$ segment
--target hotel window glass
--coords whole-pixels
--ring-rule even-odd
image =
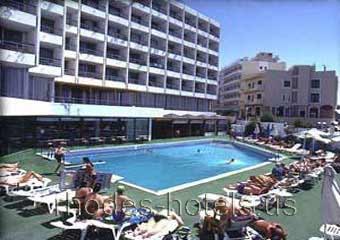
[[[314,103],[319,103],[320,99],[320,95],[317,93],[312,93],[311,96],[311,102]]]
[[[316,88],[316,89],[320,88],[320,80],[318,79],[312,79],[311,82],[311,88]]]
[[[257,94],[257,99],[261,99],[262,97],[262,95],[261,94]]]
[[[292,103],[297,103],[298,97],[298,93],[296,92],[292,92]]]
[[[291,86],[291,82],[287,80],[285,80],[284,83],[284,87],[290,87]]]
[[[298,77],[293,77],[292,80],[292,87],[293,89],[297,89],[298,87]]]

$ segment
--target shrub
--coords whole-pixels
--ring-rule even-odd
[[[272,114],[269,112],[264,112],[260,119],[262,123],[263,122],[274,122],[274,118]]]
[[[247,136],[251,135],[251,133],[252,135],[254,131],[256,127],[256,125],[257,123],[254,121],[252,121],[248,123],[245,127],[244,135]]]

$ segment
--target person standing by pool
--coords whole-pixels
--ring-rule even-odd
[[[124,194],[125,190],[125,187],[121,185],[117,187],[116,193],[114,197],[115,208],[114,210],[113,217],[114,221],[118,222],[118,223],[124,220],[125,216],[125,213],[123,209],[126,203],[133,203],[131,199],[127,196]]]
[[[58,165],[54,172],[57,173],[60,168],[64,163],[65,157],[65,150],[63,146],[62,145],[58,145],[58,146],[55,150],[54,156],[58,164]]]

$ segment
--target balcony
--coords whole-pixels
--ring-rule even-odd
[[[106,74],[106,79],[112,81],[125,82],[125,77],[121,76],[115,75]]]
[[[74,26],[78,26],[78,21],[70,18],[67,18],[66,21],[67,25]]]
[[[153,9],[157,11],[166,15],[167,15],[167,9],[163,8],[161,5],[155,4],[153,1],[152,8]]]
[[[181,71],[185,74],[192,75],[194,75],[193,71],[187,70],[188,69],[183,69],[183,71]]]
[[[68,43],[66,43],[65,46],[65,50],[67,50],[76,51],[77,47],[76,44]]]
[[[133,78],[129,77],[129,83],[141,85],[145,85],[145,81],[135,78]]]
[[[132,64],[133,63],[146,66],[147,65],[145,60],[136,58],[131,58],[131,56],[129,60]]]
[[[181,14],[179,14],[173,11],[170,11],[170,17],[171,17],[180,21],[182,21],[182,17]]]
[[[208,79],[217,81],[217,76],[208,75]]]
[[[109,52],[107,52],[107,58],[115,59],[117,60],[126,61],[126,57],[122,55],[117,54]]]
[[[188,85],[182,85],[182,91],[187,91],[192,92],[193,90],[193,86],[191,85],[192,86]]]
[[[102,33],[104,33],[104,30],[98,27],[92,25],[86,24],[88,23],[81,22],[81,28],[92,31]]]
[[[35,46],[32,44],[30,44],[22,42],[17,42],[5,40],[0,40],[0,48],[3,49],[12,50],[12,51],[28,53],[34,54],[35,52]]]
[[[144,40],[139,38],[133,37],[131,37],[130,41],[141,45],[148,45],[147,41]]]
[[[181,55],[181,51],[177,49],[173,48],[168,48],[168,52],[173,54],[180,55]]]
[[[63,34],[63,30],[59,28],[57,28],[50,26],[42,24],[40,28],[41,31],[47,33],[53,34],[61,36]]]
[[[141,18],[137,18],[139,17],[132,16],[131,19],[132,21],[141,25],[148,27],[149,25],[149,21],[144,20]]]
[[[157,30],[161,32],[166,33],[166,30],[164,29],[160,26],[156,24],[152,24],[151,27],[153,29]]]
[[[117,32],[117,31],[110,29],[108,31],[108,35],[109,35],[116,38],[126,41],[127,40],[127,36],[124,35]]]
[[[173,66],[169,65],[167,66],[167,70],[168,70],[176,72],[180,72],[180,68],[178,67]]]
[[[64,68],[64,73],[65,75],[69,75],[74,76],[75,74],[75,69],[68,68]]]
[[[182,34],[179,32],[178,31],[169,29],[169,34],[173,36],[181,39],[182,38]]]
[[[165,65],[164,67],[164,64],[159,63],[155,62],[150,62],[150,67],[156,67],[154,68],[164,69]]]
[[[35,15],[36,13],[36,6],[32,4],[23,3],[18,1],[10,0],[3,0],[1,1],[0,2],[0,7],[4,6],[7,7],[17,10],[18,10],[29,13]]]
[[[57,67],[61,67],[61,59],[58,59],[48,58],[40,56],[39,59],[39,64],[42,65],[52,66]]]
[[[105,6],[100,4],[96,1],[90,0],[82,0],[82,4],[89,6],[102,11],[106,11],[106,10]]]
[[[94,72],[83,71],[79,70],[78,75],[82,77],[94,78],[98,79],[102,79],[102,73]]]
[[[103,52],[101,51],[99,51],[97,50],[84,47],[81,46],[80,48],[80,52],[82,53],[98,56],[103,56]]]
[[[153,87],[157,87],[162,88],[164,87],[164,85],[163,81],[156,80],[150,79],[149,80],[149,86]]]
[[[205,89],[200,87],[196,87],[195,90],[196,93],[205,93]]]
[[[203,73],[196,73],[196,76],[203,78],[205,78],[207,76]]]
[[[196,25],[195,21],[191,20],[186,18],[185,21],[185,23],[193,27],[196,27]]]
[[[204,63],[206,62],[206,58],[199,56],[197,56],[197,60]]]
[[[175,84],[171,82],[167,82],[166,87],[166,88],[170,89],[179,90],[179,85],[177,84]]]

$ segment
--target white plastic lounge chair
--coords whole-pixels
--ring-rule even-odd
[[[302,145],[300,143],[296,143],[295,145],[290,148],[284,148],[283,150],[290,153],[295,153],[299,150],[297,149],[300,149]]]
[[[53,185],[45,187],[32,189],[28,190],[22,189],[15,189],[11,190],[6,194],[13,197],[17,196],[26,197],[34,197],[52,194],[52,193],[61,192],[59,185],[60,184],[55,184],[57,185]]]
[[[75,195],[75,191],[69,190],[51,194],[40,196],[38,196],[28,197],[28,199],[34,202],[34,207],[35,207],[39,204],[46,204],[48,208],[50,214],[52,214],[56,208],[58,203],[69,200],[71,201],[72,199]]]
[[[336,240],[340,239],[340,227],[339,227],[335,225],[325,224],[327,225],[322,225],[320,228],[320,232],[322,232],[325,236],[325,237]]]
[[[19,170],[12,172],[14,171],[10,171],[0,170],[0,177],[5,177],[12,176],[23,175],[27,172],[26,171],[22,169],[17,169]]]
[[[55,227],[61,228],[63,230],[78,230],[81,232],[80,239],[80,240],[84,240],[86,236],[87,232],[87,231],[89,224],[86,220],[84,221],[79,221],[71,222],[73,221],[73,217],[72,220],[68,220],[66,221],[72,225],[67,225],[65,224],[61,221],[51,222],[50,224]]]
[[[42,181],[39,180],[35,178],[32,178],[26,182],[15,185],[4,184],[0,184],[0,187],[4,188],[6,193],[7,194],[14,189],[26,188],[28,191],[31,190],[38,188],[46,187],[51,181],[51,180],[47,178],[43,178]]]

